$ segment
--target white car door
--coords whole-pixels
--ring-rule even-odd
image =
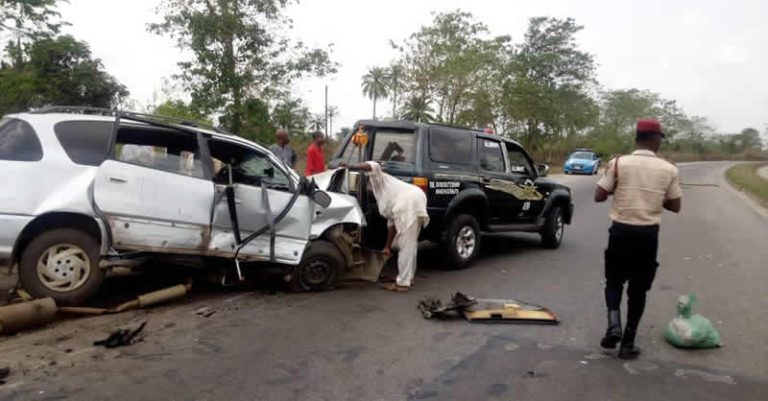
[[[238,254],[239,258],[255,260],[270,260],[270,253],[274,251],[274,260],[281,263],[297,264],[300,260],[309,238],[314,204],[306,195],[300,195],[293,200],[296,183],[280,163],[266,151],[231,141],[216,139],[209,139],[208,144],[216,173],[214,177],[216,188],[216,198],[212,223],[212,238],[209,252],[221,256],[233,256],[238,245],[231,217],[226,191],[230,178],[229,170],[231,166],[235,209],[240,237],[242,241],[258,231],[262,230],[286,208],[290,208],[286,215],[278,222],[275,228],[274,249],[271,245],[270,231],[265,231],[246,244]]]
[[[101,214],[108,220],[111,231],[113,247],[120,249],[158,252],[199,254],[206,252],[210,236],[209,228],[214,194],[214,187],[204,169],[199,156],[197,134],[139,126],[126,126],[119,129],[111,157],[100,166],[94,184],[94,201]]]

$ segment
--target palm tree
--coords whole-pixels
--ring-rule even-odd
[[[403,111],[402,118],[408,120],[415,122],[429,122],[434,120],[433,112],[434,112],[431,106],[431,100],[424,96],[412,95],[405,103]]]
[[[338,117],[339,113],[338,107],[336,106],[328,106],[327,115],[328,113],[329,135],[332,136],[333,134],[333,119],[337,117]]]
[[[393,109],[392,114],[393,118],[396,118],[397,114],[397,99],[400,88],[402,84],[404,69],[400,64],[394,64],[389,67],[388,75],[389,77],[388,88],[392,95],[392,105]]]
[[[318,114],[313,116],[312,115],[309,126],[312,131],[322,131],[325,127],[325,119],[323,115]]]
[[[361,86],[362,88],[363,94],[373,100],[373,119],[376,119],[376,103],[379,98],[386,98],[388,93],[387,88],[388,76],[386,69],[381,67],[373,67],[362,78],[363,81]]]

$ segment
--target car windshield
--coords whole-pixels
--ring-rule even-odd
[[[589,152],[576,152],[572,154],[570,158],[573,159],[592,160],[593,158],[593,154]]]

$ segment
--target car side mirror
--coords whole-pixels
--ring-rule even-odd
[[[538,164],[537,167],[538,175],[541,177],[545,177],[548,175],[549,171],[549,165],[545,164]]]
[[[314,202],[320,206],[324,208],[326,208],[330,205],[332,200],[329,194],[321,190],[318,190],[313,193],[311,197]]]

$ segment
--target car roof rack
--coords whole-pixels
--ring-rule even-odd
[[[120,117],[120,118],[142,122],[148,122],[145,120],[150,120],[162,123],[164,121],[188,127],[208,129],[221,134],[229,135],[233,134],[220,128],[186,119],[176,117],[113,109],[84,106],[49,106],[30,111],[33,114],[47,114],[54,113],[77,114],[95,115]]]

